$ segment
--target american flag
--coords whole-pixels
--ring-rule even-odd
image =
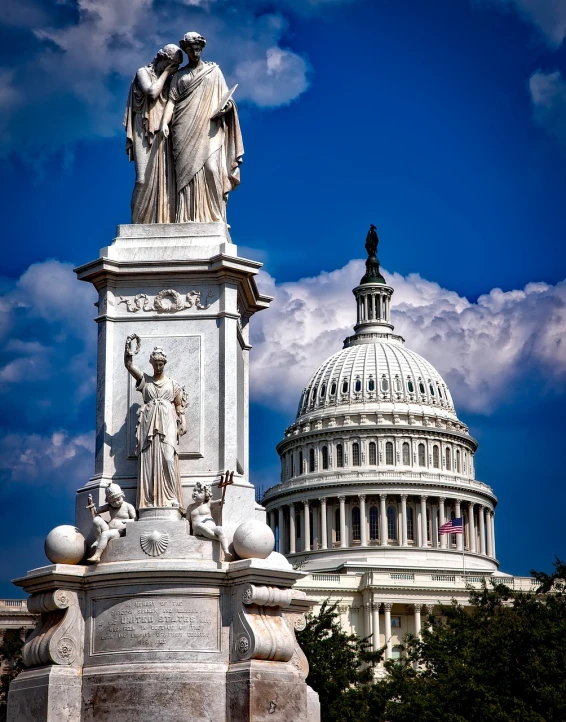
[[[463,518],[459,517],[448,521],[442,525],[439,529],[439,535],[448,534],[463,534]]]

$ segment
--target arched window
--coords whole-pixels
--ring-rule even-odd
[[[322,450],[322,468],[326,471],[329,467],[329,462],[328,447],[323,445]]]
[[[302,449],[299,453],[299,475],[302,475],[303,473],[303,454]]]
[[[339,443],[336,447],[336,463],[337,467],[341,468],[345,465],[344,464],[343,445]]]
[[[344,379],[342,386],[342,393],[347,393],[348,391],[348,380],[346,379]]]
[[[312,447],[309,451],[309,472],[312,473],[315,471],[315,453],[313,448]]]
[[[406,466],[410,465],[410,449],[409,444],[408,442],[404,442],[402,446],[402,457],[403,465],[407,465]]]
[[[352,465],[355,466],[360,466],[360,448],[359,443],[356,442],[352,444]]]
[[[451,459],[451,452],[450,448],[446,448],[445,455],[446,465],[446,469],[450,471],[452,466]]]
[[[352,537],[353,541],[360,541],[361,537],[360,515],[360,511],[359,507],[354,507],[352,510]]]
[[[368,389],[371,393],[372,392],[375,390],[375,380],[372,378],[370,378],[368,384]]]
[[[441,399],[443,398],[442,391],[440,385],[437,385],[438,393],[438,394]]]
[[[387,442],[386,443],[386,464],[389,465],[393,465],[394,461],[393,460],[393,443],[389,441]]]
[[[397,540],[396,517],[396,510],[392,507],[388,507],[387,512],[388,539],[393,540]]]
[[[370,442],[369,445],[369,466],[373,466],[377,465],[377,447],[375,442]]]
[[[419,382],[419,387],[420,393],[424,395],[425,393],[425,388],[423,383],[421,382]]]
[[[382,392],[388,392],[389,390],[389,382],[388,378],[384,375],[381,380],[381,388]]]
[[[313,398],[312,396],[313,404],[316,401],[317,393],[318,390],[316,386],[313,391]]]
[[[369,522],[370,540],[377,540],[379,531],[378,526],[378,510],[376,506],[371,506],[369,510]]]
[[[341,542],[340,519],[340,511],[338,507],[335,511],[335,540],[338,544],[339,543]]]
[[[297,512],[295,522],[296,536],[297,538],[301,538],[301,514]]]
[[[394,388],[395,392],[400,393],[402,390],[402,384],[400,378],[396,376],[393,383],[394,383]]]
[[[407,507],[407,538],[412,541],[414,541],[414,516],[412,507]]]
[[[408,379],[407,387],[409,392],[410,393],[414,393],[414,386],[413,382],[409,377]]]
[[[456,450],[455,459],[455,471],[460,474],[460,450],[458,449]]]
[[[355,382],[355,392],[361,392],[362,386],[361,380],[358,377]]]
[[[337,386],[335,381],[333,381],[331,385],[330,393],[332,397],[333,396],[336,394]]]
[[[433,445],[433,467],[435,468],[439,468],[439,449],[437,445]]]
[[[322,399],[325,397],[326,393],[326,384],[323,384],[321,387],[320,394],[320,398]]]
[[[423,443],[419,443],[418,448],[418,460],[419,466],[425,466],[425,446]]]
[[[435,394],[434,388],[431,382],[429,385],[429,389],[432,396],[436,395]]]

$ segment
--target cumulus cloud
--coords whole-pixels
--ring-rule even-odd
[[[288,23],[281,14],[265,10],[260,0],[248,0],[234,7],[216,0],[195,0],[183,3],[176,0],[129,0],[123,3],[112,0],[77,0],[75,13],[62,14],[58,3],[49,8],[28,0],[19,13],[16,9],[0,17],[0,24],[23,25],[24,16],[30,15],[35,41],[21,58],[17,70],[17,87],[26,89],[24,101],[16,104],[14,96],[5,106],[5,116],[9,121],[11,149],[33,152],[40,148],[54,149],[94,136],[109,136],[121,131],[121,123],[129,84],[137,69],[151,61],[158,49],[168,42],[178,43],[183,33],[190,29],[196,29],[208,38],[204,59],[218,61],[230,83],[239,82],[236,100],[264,107],[271,107],[291,102],[308,88],[308,64],[299,54],[280,45]],[[4,93],[14,93],[14,86],[6,76]],[[41,106],[41,124],[36,114],[28,112]],[[2,76],[0,70],[0,104],[2,100]]]
[[[566,81],[558,70],[551,72],[544,72],[539,70],[532,74],[529,80],[529,88],[535,121],[550,134],[566,146]]]
[[[532,23],[538,30],[550,47],[558,48],[566,36],[566,3],[562,0],[490,0],[498,5],[513,8],[526,21]]]
[[[531,283],[521,290],[506,292],[496,288],[473,304],[465,298],[415,274],[407,276],[385,274],[395,289],[392,307],[392,318],[397,332],[406,338],[408,346],[428,359],[441,373],[449,385],[459,410],[489,413],[516,394],[516,381],[521,375],[541,372],[549,379],[566,377],[566,347],[562,340],[566,327],[566,281],[553,286],[541,283]],[[250,388],[254,400],[269,406],[294,410],[302,390],[319,365],[329,356],[341,348],[343,339],[351,334],[355,318],[355,304],[351,291],[364,273],[362,261],[352,261],[340,270],[291,283],[277,284],[264,273],[261,288],[275,296],[271,309],[254,318],[252,330],[252,376]]]

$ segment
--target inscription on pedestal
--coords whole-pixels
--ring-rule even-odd
[[[148,595],[132,597],[115,597],[95,598],[92,602],[91,655],[156,651],[220,651],[220,614],[218,597],[190,595]]]

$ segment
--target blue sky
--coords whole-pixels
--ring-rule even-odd
[[[566,324],[566,48],[566,6],[563,0],[377,0],[205,2],[80,0],[56,3],[12,0],[0,8],[0,99],[2,218],[5,249],[0,290],[0,392],[2,396],[0,488],[5,557],[0,576],[2,596],[16,593],[7,580],[43,563],[42,541],[51,527],[73,520],[74,490],[91,476],[94,412],[95,340],[92,290],[74,280],[72,267],[93,259],[112,237],[116,224],[128,222],[133,169],[126,159],[121,119],[130,76],[162,46],[194,28],[209,38],[204,57],[220,62],[230,85],[236,82],[246,152],[241,185],[229,200],[233,240],[266,265],[261,288],[276,295],[273,309],[256,317],[252,355],[251,461],[253,482],[265,487],[279,479],[275,446],[293,417],[300,390],[321,361],[337,349],[355,319],[351,289],[357,279],[367,224],[376,223],[381,237],[381,260],[395,287],[394,321],[409,345],[434,363],[449,383],[461,417],[481,444],[476,460],[477,477],[493,486],[500,500],[497,516],[497,549],[503,570],[518,574],[550,566],[554,553],[566,557],[562,515],[565,507],[563,449],[566,354],[562,340]]]

